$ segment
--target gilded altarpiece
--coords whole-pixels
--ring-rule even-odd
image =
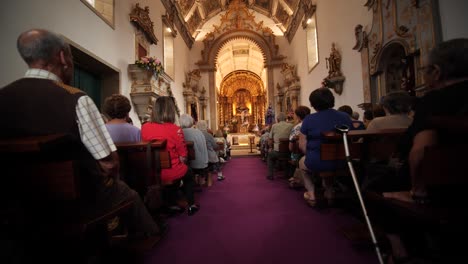
[[[238,133],[245,133],[250,132],[255,125],[263,125],[265,122],[264,118],[266,105],[265,90],[262,80],[254,73],[247,71],[236,71],[225,77],[221,85],[218,95],[218,127],[223,128],[228,127],[231,132]]]
[[[356,43],[353,49],[361,52],[364,99],[366,104],[378,102],[383,95],[396,90],[405,90],[412,94],[420,95],[423,91],[423,84],[422,73],[417,70],[425,64],[425,60],[430,50],[441,40],[439,15],[436,0],[368,0],[365,5],[373,12],[372,28],[367,33],[362,25],[357,25],[355,29]]]

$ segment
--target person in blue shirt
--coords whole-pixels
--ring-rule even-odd
[[[305,117],[302,124],[299,136],[299,146],[305,156],[300,159],[299,166],[303,171],[304,184],[307,190],[304,194],[304,198],[311,206],[315,206],[316,202],[315,187],[311,177],[314,172],[331,171],[346,166],[345,161],[338,163],[335,161],[322,161],[320,158],[320,146],[322,142],[322,132],[334,131],[336,125],[346,125],[352,129],[352,122],[349,116],[345,113],[333,109],[335,101],[333,94],[328,88],[320,88],[315,90],[310,94],[309,99],[310,104],[316,112]],[[328,200],[333,199],[332,179],[324,179],[322,183],[325,190],[325,195]]]

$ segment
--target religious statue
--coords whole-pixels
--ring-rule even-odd
[[[266,125],[270,125],[274,123],[274,112],[270,104],[267,109],[266,114],[265,121]]]
[[[241,122],[242,124],[246,122],[246,115],[248,114],[248,110],[246,109],[242,111],[241,114]]]
[[[341,57],[337,50],[336,51],[335,45],[336,44],[332,43],[331,54],[330,52],[330,57],[326,58],[326,63],[328,70],[329,68],[329,73],[328,77],[334,77],[341,76],[341,68],[340,70],[341,64]]]

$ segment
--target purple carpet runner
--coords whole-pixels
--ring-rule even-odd
[[[357,263],[362,264],[378,262],[373,249],[358,250],[340,233],[338,229],[357,223],[352,217],[338,209],[319,211],[307,206],[302,197],[302,192],[289,189],[285,181],[277,179],[270,181],[266,180],[267,166],[258,157],[234,158],[224,165],[223,173],[227,178],[221,182],[216,182],[216,175],[213,173],[214,186],[203,188],[203,192],[198,194],[197,199],[202,209],[194,216],[181,215],[169,218],[169,233],[145,258],[145,263],[190,264],[248,264],[305,263],[310,264]]]

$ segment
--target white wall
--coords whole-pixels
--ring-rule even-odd
[[[297,71],[301,84],[301,95],[300,104],[310,106],[308,99],[310,93],[321,86],[321,82],[328,74],[325,60],[330,54],[332,42],[334,42],[342,57],[342,65],[341,70],[346,79],[343,86],[343,92],[341,95],[335,94],[335,108],[345,104],[349,105],[356,111],[360,112],[362,117],[362,111],[356,106],[363,102],[361,57],[360,53],[352,49],[355,44],[354,27],[358,24],[362,24],[367,31],[369,31],[372,19],[372,11],[368,11],[364,6],[365,0],[317,0],[313,3],[317,5],[316,15],[319,57],[319,63],[310,73],[308,72],[306,42],[306,31],[300,26],[294,38],[289,47],[284,49],[289,51],[287,60],[289,64],[297,64]]]
[[[447,40],[455,38],[468,38],[468,18],[467,14],[468,8],[468,1],[464,0],[439,0],[440,18],[441,18],[442,36],[443,40]]]
[[[154,23],[154,32],[159,41],[157,45],[151,45],[150,55],[162,59],[163,49],[163,32],[161,16],[165,14],[164,8],[160,1],[144,0],[115,0],[115,31],[79,0],[43,0],[39,1],[21,0],[3,2],[0,17],[2,42],[1,40],[0,55],[6,63],[2,63],[0,67],[0,88],[22,76],[27,68],[16,50],[16,38],[21,32],[33,28],[44,28],[61,34],[76,43],[102,60],[120,70],[120,92],[128,97],[130,90],[130,84],[127,72],[128,64],[134,63],[134,28],[128,18],[134,3],[139,2],[141,7],[149,6],[151,19]],[[183,110],[182,84],[185,78],[183,73],[188,62],[188,49],[180,36],[177,36],[174,42],[175,46],[175,56],[176,70],[174,81],[171,86],[180,109]],[[132,119],[139,123],[135,113],[132,113]]]

